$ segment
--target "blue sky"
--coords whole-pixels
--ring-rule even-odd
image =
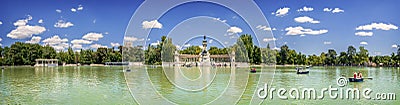
[[[279,47],[286,44],[291,48],[306,54],[319,54],[333,48],[338,52],[345,51],[350,44],[356,47],[364,46],[368,49],[371,55],[388,55],[396,50],[396,45],[400,44],[399,26],[400,22],[400,14],[398,13],[400,1],[396,0],[354,0],[350,1],[336,0],[256,0],[252,2],[237,1],[193,2],[178,3],[186,0],[176,0],[172,2],[167,2],[160,0],[150,0],[146,1],[138,0],[115,1],[91,0],[41,0],[37,1],[19,0],[3,0],[0,6],[0,42],[3,46],[8,46],[17,41],[43,44],[48,44],[59,50],[72,46],[75,50],[84,49],[94,49],[100,47],[110,47],[130,42],[139,45],[157,44],[163,34],[173,38],[174,44],[181,46],[198,45],[202,35],[206,35],[213,41],[209,42],[211,46],[230,46],[235,42],[238,35],[245,34],[253,35],[255,44],[265,48],[267,43]]]

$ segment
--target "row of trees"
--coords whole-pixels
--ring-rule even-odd
[[[347,51],[345,52],[340,52],[338,55],[337,52],[333,49],[329,49],[327,53],[326,52],[322,52],[319,56],[314,54],[312,55],[307,56],[303,54],[299,53],[298,53],[294,50],[289,49],[287,45],[283,45],[277,55],[277,64],[295,64],[316,65],[332,65],[353,66],[380,66],[378,65],[385,66],[399,66],[400,60],[400,48],[398,49],[397,54],[393,53],[389,56],[369,56],[368,50],[366,49],[362,46],[359,47],[359,51],[354,47],[353,46],[349,46]]]
[[[161,39],[161,43],[155,46],[149,45],[146,49],[140,46],[132,47],[125,47],[119,46],[117,51],[112,48],[99,48],[95,51],[90,49],[77,51],[79,52],[73,51],[71,47],[66,51],[56,52],[50,45],[42,46],[38,44],[33,44],[17,42],[8,47],[0,48],[0,65],[35,65],[35,59],[59,59],[60,63],[74,64],[78,63],[85,64],[90,64],[94,63],[98,64],[102,64],[106,62],[119,62],[123,60],[131,62],[145,62],[145,64],[161,64],[162,61],[167,62],[172,62],[174,59],[174,55],[177,47],[172,43],[172,39],[162,35]],[[362,46],[357,49],[352,46],[348,47],[347,51],[338,53],[334,49],[330,49],[326,52],[323,52],[319,55],[306,55],[291,49],[286,45],[281,46],[279,50],[271,49],[269,45],[265,48],[261,48],[253,44],[253,38],[249,35],[246,34],[239,37],[236,44],[227,48],[210,47],[208,51],[211,55],[224,54],[231,54],[231,52],[235,52],[235,56],[236,62],[248,62],[252,64],[277,64],[282,65],[287,64],[310,65],[333,65],[356,66],[360,65],[367,66],[379,65],[386,66],[399,66],[400,60],[400,48],[398,49],[397,54],[393,53],[389,56],[370,56],[367,49]],[[200,53],[202,49],[198,46],[191,46],[179,51],[180,54],[191,54],[196,55]],[[122,53],[126,55],[122,59]]]
[[[67,51],[62,51],[58,52],[52,47],[48,45],[44,46],[42,46],[38,44],[33,44],[27,43],[17,42],[8,47],[3,47],[5,48],[0,47],[0,65],[34,65],[35,63],[35,59],[59,59],[60,64],[64,63],[71,64],[78,64],[76,63],[86,64],[99,63],[97,64],[108,62],[117,62],[122,60],[122,56],[121,51],[122,51],[122,47],[120,46],[118,51],[115,51],[114,48],[99,48],[95,51],[94,51],[90,49],[86,50],[74,51],[70,48],[69,47]]]

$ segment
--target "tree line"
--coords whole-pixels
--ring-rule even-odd
[[[78,64],[76,63],[85,64],[90,64],[94,63],[99,64],[103,64],[106,62],[118,62],[122,60],[122,56],[121,52],[122,50],[122,46],[118,47],[119,51],[115,51],[114,48],[99,48],[95,51],[90,49],[85,50],[81,49],[80,51],[73,51],[71,47],[66,51],[61,51],[57,52],[54,48],[48,45],[42,46],[38,44],[34,44],[18,42],[16,42],[9,47],[0,47],[0,65],[32,65],[36,64],[35,59],[58,59],[60,64],[64,63],[69,64]]]
[[[103,64],[106,62],[120,62],[123,60],[131,62],[143,62],[149,65],[157,65],[162,64],[162,61],[167,62],[172,62],[174,59],[174,55],[177,50],[176,46],[172,44],[172,39],[162,35],[161,42],[157,45],[148,45],[146,49],[141,46],[130,47],[128,46],[119,46],[117,50],[113,48],[99,48],[95,50],[90,49],[77,51],[73,51],[71,47],[66,51],[61,51],[57,52],[54,48],[48,45],[42,46],[38,44],[32,44],[28,43],[16,42],[9,47],[0,47],[0,65],[35,65],[35,59],[58,59],[60,64],[64,63],[71,64]],[[400,60],[400,48],[398,48],[397,53],[393,53],[388,56],[370,56],[368,50],[361,46],[357,49],[353,46],[348,46],[347,51],[337,53],[334,49],[330,49],[326,52],[323,52],[318,55],[314,54],[310,55],[306,55],[289,48],[289,46],[285,45],[281,46],[279,50],[270,48],[269,43],[266,48],[261,48],[253,44],[253,38],[248,33],[240,36],[235,44],[226,48],[210,47],[207,51],[212,55],[231,54],[234,52],[236,62],[248,62],[252,64],[274,64],[283,65],[287,64],[296,65],[310,65],[321,66],[325,65],[338,66],[399,66]],[[179,50],[179,54],[191,54],[195,55],[199,54],[202,50],[199,46],[192,46]],[[125,56],[122,56],[122,52]]]

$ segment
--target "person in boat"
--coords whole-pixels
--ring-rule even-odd
[[[251,71],[253,71],[253,72],[257,70],[254,68],[252,68]]]
[[[357,75],[358,75],[358,78],[362,78],[362,73],[359,71]]]
[[[357,73],[355,71],[353,74],[354,79],[355,78],[357,78]]]

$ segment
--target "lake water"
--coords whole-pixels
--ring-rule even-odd
[[[351,104],[400,104],[398,97],[400,93],[400,69],[396,68],[342,67],[314,67],[310,69],[310,73],[301,75],[296,73],[294,68],[289,67],[267,68],[257,68],[259,72],[250,74],[248,68],[202,67],[181,68],[177,67],[173,68],[169,67],[129,67],[133,70],[129,72],[123,72],[123,67],[82,67],[42,67],[38,68],[32,67],[8,67],[0,72],[0,104],[134,104],[138,103],[143,104],[166,104],[170,103],[183,104],[260,104]],[[370,100],[362,98],[358,99],[347,99],[343,98],[331,99],[328,93],[324,93],[325,99],[282,99],[278,97],[277,92],[272,94],[273,99],[270,99],[270,94],[265,100],[258,98],[256,90],[264,87],[267,82],[269,88],[274,88],[278,89],[283,88],[288,90],[292,88],[315,88],[317,95],[320,95],[319,90],[330,86],[343,89],[354,88],[361,90],[369,88],[372,90],[371,97],[374,98],[376,93],[396,93],[396,100]],[[345,87],[339,87],[336,82],[338,77],[346,74],[349,78],[355,71],[361,71],[364,77],[372,77],[373,79],[366,79],[362,82],[357,83],[349,82]],[[289,96],[287,92],[284,96]]]

